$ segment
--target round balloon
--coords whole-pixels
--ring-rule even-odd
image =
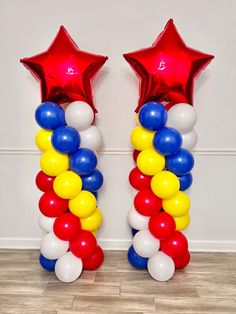
[[[175,265],[175,269],[182,269],[184,268],[189,264],[190,260],[190,255],[189,251],[185,251],[187,252],[183,255],[179,257],[175,258],[173,258],[173,260]]]
[[[149,224],[149,229],[153,236],[154,236],[160,240],[164,240],[169,238],[173,235],[176,228],[175,220],[174,220],[172,216],[164,212],[159,212],[150,217]]]
[[[60,174],[60,173],[68,170],[69,166],[69,158],[67,155],[63,154],[60,153],[53,149],[44,152],[40,159],[40,164],[41,170],[45,173],[50,176],[56,176]]]
[[[96,239],[93,234],[89,231],[85,230],[81,230],[76,238],[76,239],[70,242],[70,251],[76,256],[82,259],[89,257],[94,251],[97,245],[97,243]]]
[[[48,191],[53,189],[53,184],[55,177],[51,176],[49,176],[42,171],[39,171],[37,175],[35,181],[36,185],[38,188],[40,190],[44,192]]]
[[[194,165],[194,159],[192,154],[187,150],[183,148],[178,152],[178,153],[172,156],[170,156],[166,157],[166,169],[174,173],[178,176],[182,176],[185,175],[191,171]]]
[[[137,168],[139,167],[136,167],[132,169],[129,175],[129,181],[132,187],[138,190],[150,189],[150,185],[151,179],[153,177],[144,174]]]
[[[148,227],[149,217],[142,215],[135,210],[135,208],[131,208],[128,214],[128,222],[129,226],[135,229],[136,230],[140,230],[149,228]]]
[[[137,165],[140,171],[145,174],[151,176],[155,176],[153,175],[157,174],[163,170],[165,166],[165,157],[160,154],[153,149],[145,149],[147,150],[143,150],[138,156],[137,161]]]
[[[40,250],[43,256],[47,258],[48,259],[57,259],[64,255],[67,251],[69,247],[69,243],[68,241],[64,241],[58,238],[53,232],[50,232],[45,235],[42,238],[40,246]]]
[[[182,138],[183,144],[182,142],[182,147],[188,150],[192,150],[196,145],[198,140],[198,136],[195,130],[196,129],[193,129],[187,133],[183,134],[182,133]]]
[[[77,196],[69,201],[69,208],[71,212],[72,213],[76,216],[80,218],[85,218],[90,216],[95,212],[96,208],[96,199],[94,195],[90,192],[85,190],[82,190]]]
[[[49,232],[53,231],[53,228],[54,222],[56,218],[54,217],[48,217],[44,215],[40,212],[38,216],[38,221],[39,227],[40,227],[42,231]]]
[[[101,226],[102,222],[102,216],[101,212],[97,207],[93,214],[85,218],[81,218],[81,225],[82,229],[90,231],[96,230]]]
[[[192,184],[193,181],[192,174],[190,173],[187,174],[183,176],[179,176],[178,178],[180,183],[180,190],[183,191],[187,190]]]
[[[161,210],[162,204],[162,200],[153,193],[150,189],[145,189],[147,190],[142,190],[137,193],[134,199],[134,206],[137,211],[141,214],[145,216],[151,216],[155,214],[157,212]]]
[[[139,120],[141,125],[145,128],[152,131],[156,131],[161,128],[165,126],[167,119],[167,112],[165,108],[161,103],[152,101],[148,102],[142,106],[139,112]]]
[[[42,214],[48,217],[56,217],[60,215],[65,212],[68,208],[68,201],[59,197],[54,191],[46,191],[41,197],[39,201],[39,208]]]
[[[40,104],[36,110],[35,114],[35,118],[37,122],[42,128],[50,130],[53,130],[61,126],[65,125],[65,114],[63,108],[62,108],[58,105],[52,102],[45,102],[41,104]]]
[[[185,229],[189,226],[190,222],[190,215],[187,213],[186,215],[178,217],[174,217],[174,218],[176,225],[176,230],[181,231]]]
[[[83,266],[82,265],[82,260],[73,255],[71,252],[67,252],[66,254],[57,260],[55,267],[55,273],[58,279],[63,282],[67,282],[67,283],[75,281],[80,275],[82,271]]]
[[[80,148],[74,153],[70,156],[70,169],[74,171],[80,175],[88,175],[92,173],[95,169],[97,164],[97,158],[95,154],[92,150],[85,148]]]
[[[42,151],[46,151],[53,148],[51,141],[52,135],[53,132],[49,130],[44,129],[40,129],[37,133],[35,137],[35,142],[37,147]]]
[[[181,191],[179,191],[174,197],[169,199],[163,200],[163,202],[162,206],[165,212],[166,212],[172,216],[176,217],[180,217],[185,215],[188,213],[190,206],[190,200],[187,194]]]
[[[132,132],[131,135],[130,140],[134,148],[140,151],[154,147],[153,146],[152,144],[153,140],[154,132],[146,129],[141,126],[137,126]]]
[[[85,130],[85,129],[89,128],[92,123],[94,119],[94,113],[92,109],[87,103],[80,101],[74,101],[68,105],[65,111],[65,118],[67,125],[68,125],[74,128],[79,131]]]
[[[156,132],[153,139],[153,145],[157,151],[161,154],[165,156],[169,156],[175,154],[180,150],[182,143],[182,138],[180,133],[176,130],[172,128],[163,127],[163,128]]]
[[[160,245],[160,241],[153,236],[148,229],[144,229],[142,230],[141,230],[134,236],[133,241],[133,246],[136,253],[142,257],[149,258],[153,256],[158,252]]]
[[[55,266],[57,259],[48,259],[41,254],[39,256],[39,260],[40,264],[42,267],[43,268],[48,271],[53,271],[55,270]]]
[[[95,126],[93,125],[88,128],[82,131],[80,131],[80,136],[81,140],[80,147],[83,148],[88,148],[95,151],[101,149],[103,143],[103,139],[102,134],[98,128]]]
[[[53,230],[56,236],[60,239],[66,241],[70,241],[74,240],[77,237],[79,232],[80,232],[81,226],[79,218],[70,213],[65,213],[56,218],[56,219],[53,226]]]
[[[161,172],[154,176],[153,177],[151,181],[151,188],[154,194],[156,194],[159,198],[163,199],[167,199],[171,198],[177,194],[179,190],[180,186],[179,180],[178,179],[176,175],[171,172],[167,171],[161,171]]]
[[[104,259],[104,254],[100,246],[97,246],[91,255],[86,258],[85,258],[82,260],[83,264],[83,268],[86,270],[95,270],[99,268],[102,264]]]
[[[173,259],[164,253],[160,251],[155,254],[155,255],[150,258],[149,258],[147,266],[149,274],[156,280],[159,281],[167,281],[173,276],[175,269]]]
[[[63,126],[54,130],[52,137],[52,143],[54,148],[61,153],[66,154],[72,153],[78,149],[80,145],[80,136],[77,130],[69,126]]]
[[[181,232],[177,231],[175,231],[174,235],[170,238],[166,240],[161,241],[160,247],[163,252],[173,258],[181,257],[181,256],[185,255],[188,249],[188,242],[186,238]]]
[[[191,105],[184,103],[180,103],[175,105],[168,111],[167,126],[171,127],[176,129],[183,134],[189,132],[194,126],[197,120],[197,113],[195,109]]]
[[[147,268],[147,266],[148,258],[142,257],[138,255],[135,251],[133,247],[133,245],[131,245],[128,251],[128,260],[131,265],[135,268],[138,269],[143,269]]]
[[[60,173],[55,179],[53,185],[54,190],[57,195],[64,199],[71,199],[77,196],[80,192],[82,188],[82,181],[79,175],[72,171],[67,171]]]
[[[140,152],[139,150],[134,149],[132,154],[134,162],[138,161],[137,160],[137,158]]]
[[[82,176],[81,178],[82,180],[82,186],[83,190],[88,190],[86,191],[94,192],[98,190],[102,186],[103,182],[103,176],[101,172],[97,169],[96,168],[93,172],[86,176]]]

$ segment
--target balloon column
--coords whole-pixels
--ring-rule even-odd
[[[187,228],[190,222],[189,210],[190,206],[189,196],[184,192],[192,185],[192,178],[191,171],[194,165],[194,159],[191,151],[197,143],[197,134],[193,127],[198,117],[192,106],[193,83],[196,76],[211,60],[213,56],[205,54],[187,47],[178,33],[171,19],[151,47],[131,53],[125,54],[124,58],[128,61],[140,79],[140,97],[136,117],[137,125],[131,133],[131,142],[134,148],[133,158],[136,163],[136,167],[132,169],[129,175],[129,180],[132,187],[138,191],[134,199],[134,205],[128,214],[128,222],[132,229],[133,241],[128,253],[128,259],[131,265],[138,269],[147,269],[151,276],[158,281],[167,281],[173,276],[175,269],[185,268],[191,259],[188,248],[188,242],[182,231]]]
[[[94,270],[102,264],[104,257],[101,247],[97,244],[96,233],[102,222],[102,215],[100,210],[97,206],[97,192],[103,183],[103,175],[97,168],[97,152],[102,144],[102,135],[94,123],[96,110],[94,106],[91,91],[91,80],[108,58],[80,51],[65,29],[61,27],[55,39],[47,51],[33,57],[20,60],[27,68],[40,82],[43,103],[38,106],[35,113],[35,118],[40,128],[35,139],[37,147],[43,152],[40,161],[40,170],[36,177],[36,186],[43,192],[38,205],[40,211],[38,221],[40,227],[45,233],[41,241],[39,261],[42,267],[49,271],[54,271],[59,280],[66,282],[72,282],[79,277],[83,269]]]

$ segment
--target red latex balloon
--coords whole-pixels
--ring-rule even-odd
[[[39,171],[37,175],[35,181],[38,188],[40,190],[44,192],[48,191],[53,189],[53,182],[55,178],[56,177],[49,176],[42,171]]]
[[[140,96],[138,105],[135,111],[138,112],[143,104],[150,100],[159,101],[169,101],[175,104],[181,102],[192,104],[193,102],[193,90],[194,80],[197,76],[210,62],[214,57],[211,55],[203,53],[188,47],[186,45],[177,31],[172,19],[171,18],[166,25],[164,30],[157,38],[151,47],[143,49],[130,53],[124,54],[124,57],[136,73],[140,80]]]
[[[145,216],[151,216],[160,210],[162,206],[162,200],[155,195],[150,189],[145,189],[147,190],[142,190],[137,193],[134,200],[134,205],[137,211],[141,214]]]
[[[71,241],[75,239],[78,235],[79,233],[81,228],[80,219],[74,215],[70,213],[65,213],[56,218],[56,219],[53,226],[53,230],[56,236],[62,240],[67,241]]]
[[[132,169],[129,175],[129,181],[132,187],[138,190],[150,189],[150,184],[152,177],[144,174],[136,167]]]
[[[58,196],[58,195],[53,192],[55,191],[46,191],[41,197],[39,201],[39,208],[43,215],[50,217],[57,217],[65,212],[68,208],[68,200],[63,199]]]
[[[83,268],[86,270],[94,270],[98,268],[102,265],[104,258],[104,254],[100,246],[97,246],[93,252],[90,256],[84,259],[83,260]]]
[[[97,243],[96,239],[92,233],[86,230],[81,230],[75,240],[71,241],[70,244],[70,251],[76,256],[82,259],[89,257],[93,252],[95,249],[97,245]]]
[[[188,242],[186,238],[181,232],[177,231],[175,231],[173,236],[170,238],[166,240],[161,241],[160,246],[161,250],[166,254],[173,258],[175,258],[183,256],[187,252],[188,248]]]
[[[154,236],[160,240],[165,240],[169,238],[174,234],[176,227],[175,221],[174,220],[172,216],[167,213],[163,212],[159,212],[151,216],[151,217],[149,221],[149,229],[150,231],[153,235]]]
[[[97,112],[94,105],[91,88],[91,81],[108,58],[100,55],[97,55],[82,51],[78,47],[63,26],[61,26],[59,31],[48,50],[35,56],[20,60],[37,80],[40,82],[41,90],[41,95],[42,101],[50,101],[60,103],[71,102],[77,100],[85,101],[87,103],[93,108],[94,112]]]
[[[190,260],[190,254],[188,250],[184,255],[177,258],[173,258],[174,263],[175,265],[175,269],[182,269],[184,268],[189,264]]]
[[[137,159],[137,158],[139,154],[141,152],[135,149],[133,151],[133,159],[136,163]]]
[[[166,104],[165,107],[165,108],[168,112],[174,105],[174,104],[170,102]]]

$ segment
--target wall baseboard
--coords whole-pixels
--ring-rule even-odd
[[[236,241],[212,241],[194,240],[189,242],[189,247],[191,252],[236,252]],[[0,238],[0,249],[38,249],[40,246],[40,238]],[[106,250],[127,250],[131,243],[131,240],[111,239],[99,239],[99,244]]]

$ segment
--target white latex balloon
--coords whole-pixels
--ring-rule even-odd
[[[197,120],[197,113],[195,109],[191,105],[182,103],[181,103],[174,105],[168,112],[168,117],[166,127],[171,127],[176,129],[181,133],[183,134],[189,132],[194,126]]]
[[[102,145],[103,140],[102,135],[100,131],[97,127],[92,125],[87,129],[84,130],[80,132],[80,140],[81,138],[80,147],[83,148],[88,148],[95,151],[100,149]]]
[[[136,233],[133,239],[133,246],[137,254],[143,257],[149,258],[153,256],[158,252],[160,245],[160,241],[152,235],[148,229],[144,229]]]
[[[58,238],[53,232],[50,232],[43,236],[43,237],[41,241],[40,250],[43,256],[49,259],[57,259],[63,256],[67,251],[69,247],[69,243],[68,241],[64,241]]]
[[[160,251],[159,252],[150,258],[149,258],[147,266],[149,274],[156,280],[161,281],[166,281],[170,279],[173,275],[175,270],[175,266],[173,261],[171,257]]]
[[[182,135],[182,141],[183,139],[182,147],[188,149],[188,150],[192,150],[196,145],[198,140],[198,136],[195,130],[196,129],[193,129],[187,133],[183,134]]]
[[[38,218],[38,223],[41,229],[46,232],[50,232],[53,231],[53,225],[56,218],[54,217],[48,217],[44,215],[40,212]]]
[[[142,215],[136,211],[136,209],[132,207],[129,212],[128,215],[128,223],[130,226],[131,227],[137,230],[147,229],[150,217],[149,217]]]
[[[75,128],[76,130],[81,131],[88,128],[92,124],[94,117],[94,113],[92,109],[87,103],[80,101],[76,101],[71,103],[67,106],[67,107],[65,111],[65,118],[67,125],[68,125]]]
[[[82,260],[73,255],[71,252],[67,252],[66,254],[58,259],[55,265],[55,273],[58,279],[63,282],[72,282],[77,279],[80,275],[82,271],[83,266],[82,264]]]

